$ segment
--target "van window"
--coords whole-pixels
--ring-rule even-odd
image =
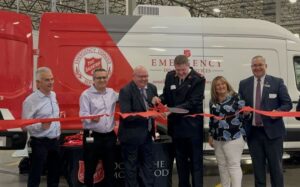
[[[295,76],[297,77],[295,77],[296,79],[296,83],[298,91],[300,91],[300,56],[295,56],[293,60],[294,62]]]

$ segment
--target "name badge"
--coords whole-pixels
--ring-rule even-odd
[[[171,90],[175,90],[176,89],[176,85],[171,85],[170,88]]]
[[[277,94],[269,94],[269,98],[272,99],[273,99],[277,98]]]
[[[86,137],[86,142],[89,143],[93,143],[94,141],[94,137]]]

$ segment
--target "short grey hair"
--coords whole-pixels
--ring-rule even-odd
[[[52,73],[51,69],[47,67],[39,67],[36,71],[36,80],[40,80],[41,78],[41,74],[47,72],[48,72]]]
[[[253,57],[251,61],[252,64],[253,62],[254,61],[258,59],[261,59],[265,64],[266,62],[265,58],[261,55],[257,55]]]
[[[136,66],[133,70],[133,75],[136,75],[136,73],[142,70],[148,72],[146,68],[144,66],[140,65]]]

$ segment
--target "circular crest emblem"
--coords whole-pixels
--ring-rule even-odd
[[[93,73],[95,69],[102,68],[106,69],[108,72],[108,78],[110,78],[113,68],[112,61],[110,56],[107,52],[100,48],[96,47],[88,47],[79,51],[75,57],[73,63],[73,70],[74,74],[79,81],[84,84],[88,86],[90,86],[93,82]]]

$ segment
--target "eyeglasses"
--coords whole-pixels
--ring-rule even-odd
[[[266,65],[264,64],[254,64],[250,66],[255,68],[258,67],[262,67]]]
[[[148,78],[150,76],[148,75],[135,75],[139,78]]]
[[[107,78],[107,76],[101,76],[97,77],[93,77],[97,80],[103,80],[101,79],[106,80]]]

